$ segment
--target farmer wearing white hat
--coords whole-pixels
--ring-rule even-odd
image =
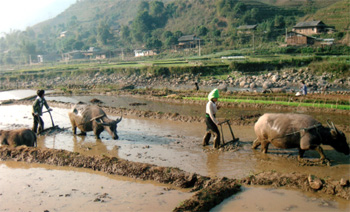
[[[214,136],[214,148],[218,148],[220,145],[220,133],[218,127],[219,124],[220,126],[220,122],[216,119],[215,115],[218,109],[216,102],[217,102],[219,97],[219,93],[217,89],[215,89],[210,92],[208,96],[208,100],[209,100],[206,106],[206,118],[205,120],[207,128],[206,133],[203,139],[203,146],[208,145],[212,133]]]

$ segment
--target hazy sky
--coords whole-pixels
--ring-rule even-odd
[[[62,12],[66,9],[72,4],[76,2],[76,0],[0,0],[0,34],[3,32],[10,33],[10,29],[15,30],[25,30],[27,26],[32,26],[38,23],[56,16]]]

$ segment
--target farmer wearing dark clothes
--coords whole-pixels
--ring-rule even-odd
[[[301,87],[301,91],[302,95],[307,95],[307,87],[304,81],[301,81],[302,86]]]
[[[206,121],[207,130],[205,135],[203,139],[203,146],[208,145],[212,133],[214,136],[214,148],[218,148],[220,145],[220,133],[218,127],[221,123],[217,121],[215,115],[218,109],[216,103],[219,97],[219,93],[217,89],[214,89],[209,93],[208,98],[209,101],[206,106]]]
[[[44,127],[44,123],[41,117],[43,113],[42,114],[42,109],[44,105],[48,111],[52,111],[52,110],[48,105],[44,97],[45,93],[45,91],[43,90],[38,90],[37,93],[37,97],[34,102],[33,105],[32,116],[33,114],[33,129],[32,127],[33,132],[39,134],[43,131]],[[38,127],[38,123],[39,125],[39,130]]]

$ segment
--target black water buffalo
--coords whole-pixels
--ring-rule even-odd
[[[322,126],[320,122],[308,115],[302,114],[288,114],[268,113],[261,116],[255,124],[254,128],[257,138],[254,142],[252,148],[255,149],[261,144],[261,151],[265,153],[268,151],[268,146],[271,142],[275,147],[286,149],[293,148],[299,148],[299,154],[298,159],[302,158],[305,151],[310,149],[318,151],[322,160],[326,159],[320,144],[332,146],[336,151],[349,155],[350,151],[345,134],[337,129],[334,124],[327,121],[328,127]]]
[[[75,135],[77,126],[81,131],[81,135],[86,135],[86,132],[93,131],[97,139],[100,139],[100,134],[105,130],[111,135],[114,140],[118,139],[117,130],[117,125],[122,119],[122,117],[115,120],[109,119],[105,113],[100,107],[92,105],[90,106],[85,105],[83,106],[79,105],[75,105],[69,113],[68,113],[72,127],[73,132]]]
[[[28,129],[16,129],[14,130],[0,130],[0,141],[1,145],[17,146],[24,145],[34,147],[38,146],[37,145],[37,139],[36,135],[32,130]]]

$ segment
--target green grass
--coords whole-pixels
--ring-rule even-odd
[[[273,104],[290,106],[297,107],[309,107],[324,108],[328,108],[344,110],[350,110],[350,105],[340,105],[336,104],[320,103],[315,102],[315,103],[295,102],[279,101],[267,100],[263,100],[243,99],[234,99],[220,98],[220,101],[224,102],[239,103],[259,104]],[[184,97],[184,99],[195,100],[207,100],[207,98],[205,97]]]

